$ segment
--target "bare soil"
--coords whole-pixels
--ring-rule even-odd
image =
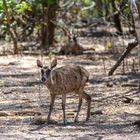
[[[136,121],[140,120],[140,101],[139,82],[140,76],[139,72],[133,73],[129,70],[124,74],[122,74],[122,66],[119,67],[114,75],[109,77],[107,74],[112,65],[118,60],[114,59],[113,55],[108,55],[104,53],[98,54],[92,53],[94,54],[87,54],[76,56],[56,56],[58,59],[58,67],[68,64],[72,64],[81,65],[89,71],[90,75],[90,78],[84,90],[92,97],[91,110],[91,116],[89,121],[85,122],[86,114],[86,103],[84,100],[79,117],[79,123],[75,124],[73,121],[78,107],[78,97],[73,94],[67,94],[66,109],[68,125],[63,127],[61,101],[61,96],[57,96],[52,116],[52,120],[55,120],[51,124],[40,129],[38,129],[39,127],[44,121],[47,116],[49,105],[49,94],[47,88],[43,85],[39,83],[40,77],[39,71],[36,65],[36,60],[41,58],[41,56],[30,56],[26,55],[20,56],[1,56],[0,59],[0,125],[0,139],[13,140],[23,139],[60,140],[64,139],[69,140],[101,140],[140,140],[140,127]],[[43,61],[47,64],[49,64],[50,57],[43,56]]]

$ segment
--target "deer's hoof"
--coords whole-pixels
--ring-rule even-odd
[[[65,120],[64,119],[63,125],[66,126],[67,125],[67,121]]]
[[[78,119],[75,119],[74,122],[77,123],[78,123]]]

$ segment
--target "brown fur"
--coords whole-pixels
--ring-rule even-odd
[[[59,54],[64,55],[69,55],[70,54],[75,55],[79,55],[83,54],[84,49],[78,44],[76,43],[74,43],[70,45],[71,44],[69,44],[62,46],[59,52]]]
[[[83,68],[79,66],[71,65],[67,65],[65,66],[51,70],[51,71],[46,81],[44,81],[44,83],[47,87],[50,93],[51,97],[50,107],[48,116],[47,120],[47,124],[50,120],[50,118],[52,110],[54,104],[55,96],[58,95],[62,95],[62,102],[63,116],[64,124],[66,124],[65,106],[66,98],[66,94],[72,92],[79,95],[79,101],[78,110],[75,118],[75,122],[79,121],[78,120],[78,115],[82,104],[82,100],[83,98],[87,101],[88,107],[87,112],[87,116],[86,120],[88,120],[90,116],[90,111],[91,97],[87,94],[85,93],[84,88],[85,85],[88,80],[89,76],[89,75],[88,71]],[[55,63],[54,65],[56,65]]]
[[[62,46],[62,47],[59,52],[61,54],[70,55],[68,54],[78,55],[83,54],[84,49],[82,48],[84,47],[82,47],[78,44],[76,36],[72,34],[69,34],[68,37],[68,41],[67,45]]]

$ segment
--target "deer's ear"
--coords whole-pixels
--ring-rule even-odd
[[[50,69],[54,69],[52,68],[56,67],[57,63],[57,58],[53,58],[50,65]]]
[[[43,65],[41,61],[39,60],[37,60],[37,66],[41,68],[43,67]]]

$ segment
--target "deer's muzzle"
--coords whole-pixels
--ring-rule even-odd
[[[42,82],[45,82],[48,78],[50,74],[51,70],[49,69],[41,69],[41,75],[42,77],[41,78]]]

